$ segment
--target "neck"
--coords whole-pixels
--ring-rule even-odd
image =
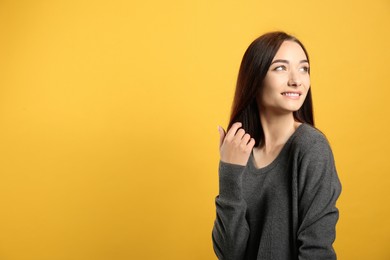
[[[300,123],[295,121],[292,113],[287,113],[283,115],[271,116],[268,115],[262,111],[260,115],[260,119],[262,126],[264,134],[264,140],[260,145],[260,149],[262,149],[266,152],[271,152],[274,150],[279,148],[284,145],[292,134],[293,134],[300,124]]]

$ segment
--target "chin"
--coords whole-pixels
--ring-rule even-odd
[[[284,107],[285,111],[291,112],[295,112],[299,110],[302,106],[289,106],[291,107],[285,107],[285,109]]]

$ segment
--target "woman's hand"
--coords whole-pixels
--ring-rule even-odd
[[[222,127],[219,126],[220,140],[220,158],[223,162],[245,166],[247,163],[251,152],[255,144],[254,138],[251,138],[249,134],[245,133],[245,130],[241,128],[242,124],[241,122],[235,122],[226,134],[225,131]]]

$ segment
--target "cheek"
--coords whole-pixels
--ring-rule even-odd
[[[309,83],[308,87],[305,87],[305,90],[304,97],[303,101],[306,100],[306,99],[308,95],[309,89],[310,91],[310,82],[307,83]]]
[[[307,88],[308,90],[310,88],[311,80],[310,82],[310,77],[308,74],[308,76],[304,78],[304,85],[308,87]]]
[[[279,90],[284,84],[286,80],[282,76],[276,77],[269,76],[265,78],[263,82],[263,92],[266,93],[272,93]]]

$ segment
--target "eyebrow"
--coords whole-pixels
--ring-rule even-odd
[[[271,64],[271,65],[278,62],[283,63],[289,64],[289,61],[288,60],[280,59],[276,59],[278,60],[274,60]],[[302,60],[298,63],[308,63],[308,60]]]

